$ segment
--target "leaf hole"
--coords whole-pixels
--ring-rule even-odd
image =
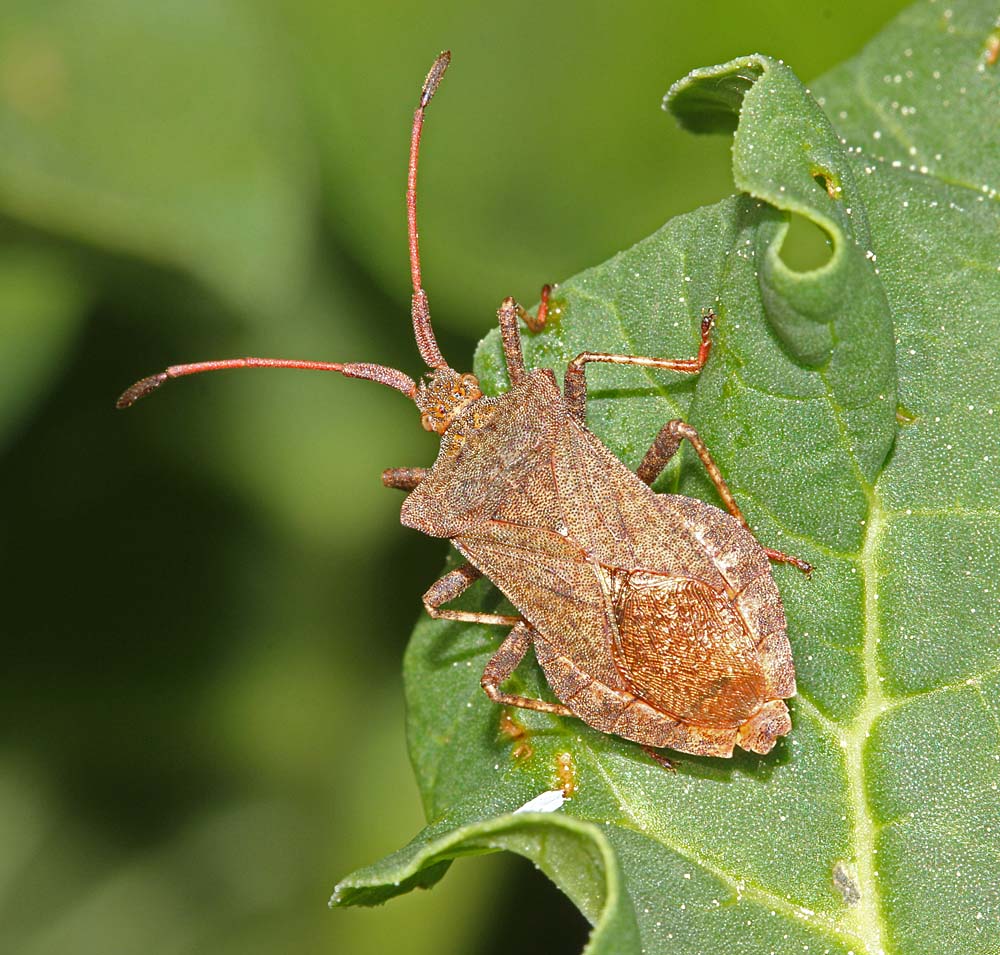
[[[808,218],[792,213],[787,231],[780,250],[781,257],[786,266],[794,271],[807,272],[821,268],[828,263],[832,255],[832,242],[828,234]]]
[[[838,200],[842,199],[842,189],[839,178],[834,174],[818,166],[814,166],[812,170],[812,178],[827,194],[831,199]]]

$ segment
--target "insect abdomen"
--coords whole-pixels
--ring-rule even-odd
[[[614,734],[641,744],[658,748],[667,747],[696,755],[731,756],[738,736],[737,729],[693,726],[662,712],[624,688],[615,688],[581,670],[570,657],[557,651],[544,636],[538,635],[534,643],[536,656],[545,673],[546,678],[557,697],[579,717],[599,731]]]

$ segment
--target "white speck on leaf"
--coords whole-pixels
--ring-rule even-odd
[[[566,799],[562,790],[557,789],[543,792],[514,811],[514,814],[529,812],[554,812],[561,808]]]

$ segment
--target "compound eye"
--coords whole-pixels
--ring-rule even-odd
[[[478,380],[473,374],[463,374],[461,378],[461,384],[464,390],[465,396],[472,396],[476,398],[482,397],[482,391]]]

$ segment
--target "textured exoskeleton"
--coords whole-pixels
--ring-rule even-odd
[[[795,693],[794,670],[780,597],[772,577],[767,552],[736,517],[689,497],[657,494],[607,450],[569,408],[548,370],[526,372],[506,395],[469,402],[443,432],[438,460],[403,503],[402,523],[428,534],[449,539],[475,570],[489,578],[519,611],[520,618],[488,668],[483,684],[500,702],[535,704],[496,692],[531,644],[554,693],[570,712],[598,729],[654,747],[668,747],[688,753],[730,756],[735,744],[763,754],[791,726],[784,700]],[[448,576],[457,584],[439,589],[449,600],[477,576],[462,569]],[[453,616],[438,609],[434,587],[427,596],[434,615]]]
[[[441,618],[511,626],[510,632],[485,669],[481,685],[499,703],[581,718],[593,727],[653,747],[668,747],[689,753],[730,756],[735,746],[765,754],[791,726],[785,699],[795,694],[794,671],[780,596],[771,575],[769,559],[789,562],[808,572],[805,561],[760,546],[749,530],[716,465],[694,429],[677,419],[664,425],[636,473],[629,470],[585,427],[586,363],[597,362],[697,373],[709,357],[713,314],[703,316],[698,357],[682,360],[584,352],[568,365],[562,394],[551,370],[525,370],[518,321],[539,332],[546,324],[549,288],[545,286],[537,317],[507,298],[498,313],[511,389],[500,397],[484,397],[474,375],[457,373],[445,361],[436,342],[421,278],[416,219],[417,160],[424,113],[450,60],[446,52],[436,60],[423,87],[413,123],[407,197],[414,333],[419,352],[431,371],[419,385],[402,371],[374,364],[243,358],[173,366],[130,387],[118,401],[126,407],[170,378],[226,368],[279,367],[332,371],[389,385],[416,402],[424,427],[441,435],[441,449],[433,468],[396,468],[383,473],[384,484],[411,491],[402,508],[402,523],[428,534],[449,539],[468,562],[437,581],[423,597],[429,614]],[[649,488],[684,438],[693,445],[730,513],[685,496],[656,494]],[[512,616],[441,609],[484,574],[510,599],[518,613]],[[560,704],[512,695],[501,687],[531,646]]]

